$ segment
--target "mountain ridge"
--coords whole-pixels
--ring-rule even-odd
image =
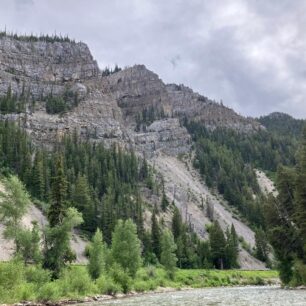
[[[240,116],[232,110],[197,93],[184,85],[164,84],[157,74],[149,70],[143,65],[137,65],[105,75],[98,67],[87,46],[81,43],[59,42],[32,42],[16,41],[11,38],[0,38],[0,93],[4,97],[16,94],[17,99],[27,91],[28,95],[24,111],[7,112],[1,115],[2,120],[8,119],[19,123],[27,132],[37,145],[51,146],[68,134],[77,133],[81,138],[95,142],[102,142],[109,147],[113,144],[136,151],[139,156],[145,155],[153,169],[158,169],[158,173],[166,178],[171,175],[165,182],[165,189],[169,198],[181,211],[182,217],[185,213],[182,207],[189,206],[189,210],[200,211],[200,216],[184,217],[185,222],[191,222],[197,234],[203,238],[208,237],[204,232],[204,224],[212,223],[207,218],[206,206],[201,208],[201,194],[209,192],[204,182],[191,175],[191,167],[185,167],[175,162],[177,156],[192,155],[192,138],[183,121],[196,121],[204,125],[207,129],[228,128],[244,133],[254,133],[263,129],[262,125],[253,119]],[[222,213],[216,213],[215,217],[221,224],[224,232],[238,216],[225,211],[228,207],[222,196],[218,195],[214,200]],[[48,101],[66,103],[67,92],[77,97],[77,103],[58,113],[48,113],[47,106]],[[255,242],[254,233],[249,226],[240,221],[242,225],[238,227],[239,235],[253,247]],[[240,266],[246,268],[264,268],[248,253],[241,248],[244,260]],[[167,161],[174,166],[170,171],[164,166]],[[174,187],[181,190],[181,193],[172,194]],[[69,65],[65,64],[65,58],[69,58]],[[189,196],[192,191],[195,196]],[[179,173],[183,175],[177,179]]]

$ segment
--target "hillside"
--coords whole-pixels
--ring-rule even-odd
[[[61,145],[72,150],[75,161],[71,161],[66,149],[65,166],[70,168],[66,175],[72,190],[78,171],[82,176],[86,175],[89,183],[90,199],[102,210],[107,197],[108,187],[113,187],[104,176],[98,180],[95,174],[100,175],[97,169],[108,171],[114,165],[120,188],[120,199],[112,203],[114,210],[118,211],[125,199],[134,209],[137,204],[125,198],[124,190],[132,190],[131,195],[141,194],[145,228],[149,228],[151,224],[150,218],[154,205],[160,206],[161,196],[160,190],[163,181],[166,196],[179,210],[185,223],[202,239],[208,239],[207,226],[217,219],[224,231],[234,223],[238,236],[253,248],[255,241],[252,221],[245,212],[246,201],[251,202],[247,205],[258,212],[257,204],[248,198],[241,199],[241,206],[237,211],[230,197],[219,188],[207,182],[207,173],[200,170],[203,180],[193,165],[193,157],[198,158],[195,151],[200,154],[195,132],[190,129],[190,124],[195,124],[206,129],[209,135],[220,129],[236,133],[234,137],[241,139],[259,136],[258,143],[264,146],[262,139],[266,138],[269,145],[273,140],[263,126],[270,130],[267,120],[259,119],[260,123],[254,119],[242,117],[232,110],[201,95],[182,85],[166,84],[155,74],[142,65],[136,65],[122,70],[105,72],[100,70],[85,43],[56,40],[15,39],[11,37],[5,36],[0,38],[0,71],[1,119],[18,123],[27,134],[32,144],[28,154],[37,157],[37,150],[43,150],[42,155],[46,156],[63,141]],[[108,157],[108,150],[97,158],[94,148],[95,144],[103,144],[106,150],[111,149],[114,144],[128,152],[133,149],[139,161],[145,158],[154,171],[154,189],[143,186],[138,173],[127,178],[121,168],[116,163],[117,157]],[[242,171],[254,180],[252,188],[247,180],[241,188],[240,177],[236,180],[242,194],[247,193],[251,199],[261,197],[253,168],[249,169],[249,163],[270,171],[261,160],[266,160],[264,153],[260,156],[255,154],[255,148],[251,146],[251,160],[242,157]],[[240,245],[240,267],[247,269],[252,268],[261,269],[265,266],[244,249]],[[165,212],[159,211],[159,220],[163,219],[169,227],[174,207],[169,206]],[[65,141],[67,135],[76,137],[86,144],[73,147],[74,140]],[[53,171],[50,161],[53,157],[44,157],[41,161],[46,169]],[[101,216],[102,228],[109,240],[111,229]],[[277,146],[271,154],[273,160],[275,154],[281,155],[283,149]],[[208,206],[213,206],[214,216],[208,216]],[[47,190],[43,191],[42,200],[47,200]],[[285,156],[290,163],[291,153],[286,151]],[[17,173],[21,170],[13,163],[5,166],[14,165]],[[242,148],[236,147],[231,149],[235,153]],[[90,162],[96,159],[100,161],[99,165]],[[214,140],[219,146],[220,137]],[[87,151],[90,158],[82,154]],[[131,163],[127,155],[126,164]],[[227,179],[233,180],[229,172]]]

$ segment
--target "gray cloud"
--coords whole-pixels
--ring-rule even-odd
[[[212,1],[200,0],[111,0],[0,0],[0,26],[21,33],[62,33],[88,44],[94,56],[98,60],[100,67],[118,65],[123,67],[137,63],[142,63],[155,72],[166,82],[184,83],[199,92],[213,99],[221,100],[241,114],[256,116],[274,111],[287,112],[297,117],[306,117],[306,43],[304,32],[306,25],[306,2],[302,0],[275,0],[271,1],[259,0],[216,0]]]

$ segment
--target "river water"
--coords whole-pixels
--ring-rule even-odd
[[[292,305],[306,306],[306,290],[284,290],[277,287],[269,287],[265,286],[257,287],[249,287],[215,288],[201,289],[173,292],[149,294],[119,299],[109,300],[102,302],[97,302],[91,305],[98,306],[98,305],[119,306],[200,306],[204,305],[215,306],[271,306],[269,305],[278,306],[294,306]]]

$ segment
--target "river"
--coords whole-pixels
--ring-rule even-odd
[[[104,301],[92,303],[95,306],[101,305],[116,306],[197,306],[207,305],[212,306],[271,306],[269,305],[277,306],[294,306],[292,305],[306,306],[306,290],[285,290],[277,287],[259,286],[255,287],[248,287],[214,288],[200,289],[172,292],[151,294],[147,294],[125,298]]]

